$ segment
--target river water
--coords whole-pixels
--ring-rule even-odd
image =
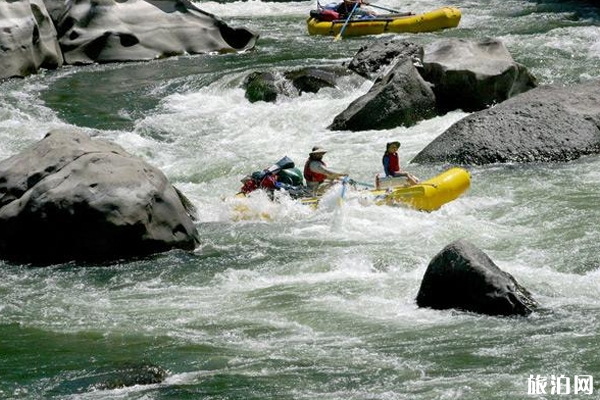
[[[346,202],[340,209],[334,200],[315,211],[286,200],[274,204],[262,195],[250,199],[251,218],[241,219],[232,196],[239,188],[242,175],[268,166],[286,154],[301,165],[313,144],[329,149],[326,159],[331,167],[349,173],[356,181],[373,182],[386,141],[400,140],[402,164],[422,179],[435,175],[448,166],[408,164],[411,158],[453,123],[468,114],[458,111],[406,128],[360,132],[330,132],[326,128],[336,114],[369,89],[370,83],[355,77],[344,77],[337,88],[300,96],[280,97],[277,103],[248,103],[240,84],[251,71],[341,64],[373,38],[346,39],[334,43],[330,37],[308,37],[304,18],[315,2],[200,2],[200,6],[235,26],[244,25],[261,33],[256,50],[243,54],[186,56],[152,62],[70,67],[0,84],[0,159],[17,153],[55,127],[76,126],[96,137],[112,140],[161,169],[198,207],[201,245],[194,253],[175,251],[143,259],[99,265],[65,264],[42,268],[0,262],[0,399],[506,399],[597,398],[597,382],[592,395],[576,389],[575,380],[600,379],[600,276],[598,251],[600,210],[600,159],[594,156],[563,164],[499,165],[469,168],[473,185],[464,196],[432,213]],[[514,0],[418,1],[381,0],[380,6],[419,12],[446,5],[459,6],[464,14],[459,28],[436,33],[397,35],[423,45],[443,37],[477,39],[496,36],[505,42],[515,60],[527,66],[542,84],[580,82],[600,77],[600,17],[598,9],[577,3]],[[543,309],[527,318],[498,318],[453,311],[419,310],[414,301],[430,258],[459,237],[471,241],[533,293]],[[126,365],[156,364],[169,372],[161,384],[105,389],[100,385],[107,373]],[[530,377],[547,379],[547,386],[532,388]],[[557,381],[564,394],[569,379],[570,395],[550,392]]]

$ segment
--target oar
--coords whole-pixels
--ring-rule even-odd
[[[355,179],[350,179],[349,183],[353,185],[355,184],[359,184],[359,185],[371,188],[375,187],[374,186],[374,185],[369,183],[353,180]]]
[[[276,163],[267,169],[269,172],[274,173],[279,172],[279,170],[290,168],[294,168],[295,166],[294,162],[287,156],[285,156]]]
[[[347,185],[350,179],[346,176],[342,179],[342,188],[339,199],[338,200],[338,206],[342,207],[345,194],[347,188]]]
[[[357,1],[348,16],[338,35],[335,36],[334,41],[337,41],[341,39],[344,32],[354,12],[357,8],[359,4],[360,0],[357,0]]]

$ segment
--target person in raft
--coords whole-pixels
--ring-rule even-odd
[[[402,170],[400,166],[399,156],[397,152],[401,145],[399,141],[396,141],[387,143],[385,152],[382,159],[385,175],[387,177],[405,177],[408,184],[413,185],[417,184],[419,181],[416,177],[409,173]]]
[[[315,146],[309,154],[309,158],[305,162],[303,175],[306,181],[306,187],[314,193],[318,192],[316,190],[322,191],[329,187],[329,184],[324,184],[325,180],[334,180],[349,175],[345,173],[338,173],[327,169],[324,161],[322,160],[324,155],[327,151],[321,147]]]
[[[373,17],[377,14],[370,10],[361,9],[361,5],[368,5],[367,1],[359,0],[354,1],[350,0],[344,0],[333,9],[333,11],[337,12],[339,16],[339,19],[347,19],[349,15],[352,11],[357,3],[356,9],[353,14],[353,15],[361,17],[369,16]]]

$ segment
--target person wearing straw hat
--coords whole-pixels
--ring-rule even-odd
[[[333,180],[349,175],[345,173],[338,173],[326,168],[326,165],[323,159],[324,154],[328,151],[316,145],[309,154],[309,157],[305,163],[304,168],[304,177],[306,181],[307,188],[314,193],[319,189],[323,190],[330,185],[324,185],[325,180]]]
[[[410,185],[414,185],[418,183],[418,179],[410,173],[406,172],[401,169],[400,164],[399,157],[397,152],[401,145],[399,141],[395,141],[387,143],[385,152],[382,159],[385,175],[387,177],[405,177],[407,181]]]

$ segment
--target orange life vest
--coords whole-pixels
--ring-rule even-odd
[[[324,182],[327,177],[326,175],[312,171],[310,168],[310,163],[314,161],[318,162],[324,166],[326,166],[326,164],[321,160],[314,160],[309,157],[306,162],[304,166],[304,171],[303,173],[305,178],[307,182],[320,182],[318,183]]]
[[[384,155],[382,160],[386,176],[394,176],[395,173],[400,170],[399,159],[397,152],[391,153],[391,154],[386,152]]]

